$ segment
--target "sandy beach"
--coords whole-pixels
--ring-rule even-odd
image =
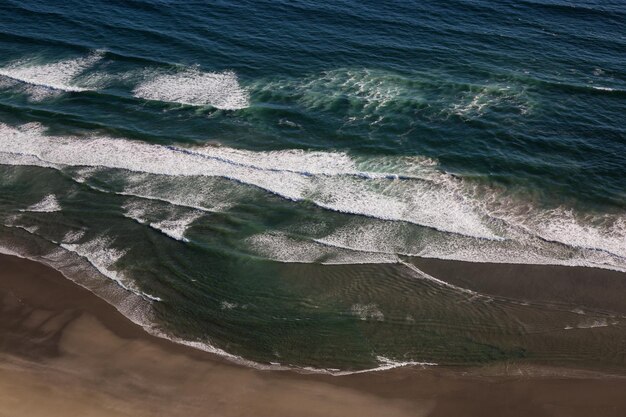
[[[0,416],[68,416],[440,416],[622,416],[626,411],[626,378],[614,373],[505,363],[482,368],[413,367],[344,376],[302,374],[290,371],[260,371],[229,363],[216,356],[151,336],[96,296],[63,277],[60,273],[40,264],[3,254],[0,258],[0,295],[2,314],[0,318]]]

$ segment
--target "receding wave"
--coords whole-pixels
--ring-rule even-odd
[[[143,292],[136,287],[133,281],[125,277],[123,273],[115,270],[114,265],[119,259],[125,255],[125,251],[112,248],[109,241],[104,236],[84,243],[61,243],[60,246],[64,249],[80,256],[85,259],[104,276],[114,281],[124,289],[133,293],[141,297],[144,297],[153,301],[161,301],[160,298]]]
[[[113,304],[118,310],[132,321],[141,326],[152,335],[214,354],[238,364],[261,370],[273,370],[277,371],[294,370],[305,373],[315,373],[339,376],[360,373],[381,371],[399,367],[416,366],[437,366],[434,362],[407,360],[396,360],[380,355],[376,356],[377,366],[370,368],[351,371],[334,368],[319,368],[274,362],[270,363],[257,362],[229,352],[215,346],[208,341],[189,340],[164,332],[155,321],[152,303],[161,300],[122,283],[123,275],[115,271],[115,263],[124,255],[123,251],[112,249],[106,237],[102,237],[82,243],[63,243],[59,246],[51,246],[45,254],[35,255],[24,249],[19,241],[7,241],[5,236],[0,241],[0,253],[35,260],[58,270],[69,279],[90,290],[100,297]],[[97,279],[94,272],[111,280],[126,291],[122,296],[113,288],[107,286]],[[77,236],[71,236],[72,241]],[[0,227],[13,227],[4,225]]]

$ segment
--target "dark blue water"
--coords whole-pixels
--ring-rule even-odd
[[[125,294],[139,303],[123,312],[173,337],[200,342],[258,362],[347,369],[397,362],[479,363],[519,356],[528,349],[503,339],[505,334],[524,333],[509,318],[518,307],[486,305],[450,307],[463,294],[446,287],[436,297],[411,275],[420,274],[403,263],[411,256],[484,262],[578,265],[626,271],[626,4],[622,1],[547,1],[295,2],[64,1],[5,1],[0,6],[0,235],[4,249],[51,263],[71,277],[93,274],[93,282],[114,283],[121,295],[102,290],[100,295],[121,306]],[[468,336],[466,329],[480,329],[481,337]],[[443,342],[454,347],[443,352],[437,349]],[[492,332],[483,330],[491,322],[499,323]]]

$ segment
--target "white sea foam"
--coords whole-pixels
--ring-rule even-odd
[[[64,243],[75,243],[79,241],[85,234],[85,230],[72,230],[74,231],[70,231],[65,234],[61,241]]]
[[[626,257],[626,216],[597,216],[580,219],[570,210],[559,209],[551,211],[539,218],[533,217],[534,221],[530,226],[535,234],[545,239],[583,248],[600,250],[615,254],[621,257]],[[597,222],[601,224],[600,227],[596,226]]]
[[[360,319],[364,321],[368,320],[372,320],[381,322],[384,321],[384,315],[377,305],[373,303],[367,304],[358,304],[358,303],[351,306],[351,313]]]
[[[102,275],[114,281],[124,289],[147,299],[154,301],[161,301],[161,298],[145,293],[138,289],[132,280],[128,279],[123,273],[115,269],[115,263],[125,255],[126,251],[113,248],[109,239],[102,237],[86,242],[78,244],[74,243],[61,243],[60,246],[64,249],[80,256],[86,260]]]
[[[334,230],[328,235],[314,239],[318,243],[337,248],[370,253],[386,254],[387,256],[398,255],[476,262],[511,263],[580,266],[589,266],[626,271],[624,259],[603,251],[582,249],[573,245],[554,243],[547,241],[531,232],[521,233],[516,229],[506,231],[509,238],[505,241],[496,241],[477,239],[434,232],[424,236],[423,231],[413,229],[406,224],[371,220],[355,219],[344,226]]]
[[[146,207],[138,204],[134,202],[129,202],[123,206],[125,216],[138,222],[138,223],[145,224],[149,222],[145,217],[146,213]]]
[[[97,52],[84,57],[63,60],[51,63],[39,63],[32,59],[27,59],[14,62],[0,69],[0,75],[34,86],[68,92],[80,92],[88,89],[74,84],[73,81],[76,77],[92,66],[102,58],[102,53]],[[41,91],[33,90],[34,94],[42,94]]]
[[[204,183],[200,178],[191,185],[187,180],[173,183],[167,182],[175,177],[150,175],[139,173],[126,172],[126,179],[128,183],[122,191],[109,190],[93,184],[88,181],[91,176],[108,169],[106,168],[89,167],[77,171],[71,176],[75,181],[84,184],[93,190],[104,193],[136,198],[156,202],[165,203],[172,206],[190,208],[199,211],[212,213],[227,210],[233,201],[215,201],[217,196],[213,191],[213,185]],[[139,216],[138,211],[134,213],[126,211],[129,216],[142,223],[146,221],[133,215]],[[0,153],[0,164],[5,163],[2,158],[3,153]],[[7,161],[6,165],[16,165]],[[51,164],[50,167],[60,167]],[[130,205],[125,208],[133,209]],[[146,207],[137,207],[143,210]]]
[[[388,73],[366,69],[359,70],[353,69],[338,69],[325,72],[318,76],[313,77],[301,85],[300,89],[307,93],[302,97],[304,101],[311,105],[318,106],[322,103],[344,97],[349,97],[351,101],[359,102],[366,109],[378,110],[394,100],[398,99],[403,94],[402,82],[398,82],[398,76],[393,76]]]
[[[0,125],[0,163],[62,168],[67,166],[120,171],[116,174],[125,176],[127,185],[122,193],[208,211],[247,199],[252,189],[241,187],[217,187],[215,181],[231,180],[256,187],[294,201],[307,200],[329,210],[367,216],[353,217],[351,223],[327,235],[315,238],[288,236],[275,233],[250,237],[248,243],[256,253],[284,262],[394,262],[396,254],[473,261],[594,266],[622,270],[626,269],[626,216],[610,215],[590,219],[563,209],[549,211],[534,208],[528,213],[528,204],[504,203],[507,199],[494,192],[486,196],[464,185],[463,181],[436,170],[433,161],[414,157],[361,158],[338,152],[279,151],[273,152],[255,152],[219,147],[180,148],[105,137],[47,137],[41,125],[29,124],[18,128]],[[155,226],[174,237],[182,237],[182,224],[172,223],[176,217],[166,217],[167,222]],[[423,232],[406,223],[428,227],[445,233],[434,232],[422,239]]]
[[[229,71],[219,73],[209,72],[202,72],[196,69],[189,69],[182,72],[171,74],[163,74],[152,76],[151,72],[149,77],[135,88],[133,92],[136,97],[152,100],[202,106],[209,105],[220,109],[233,110],[249,107],[249,97],[247,91],[240,86],[236,73]]]
[[[115,193],[117,194],[155,201],[164,202],[171,205],[190,208],[205,212],[222,212],[230,208],[233,202],[246,197],[239,194],[238,190],[215,183],[220,179],[203,177],[195,177],[192,182],[187,177],[166,175],[158,175],[139,173],[126,173],[125,178],[127,183],[123,190]]]
[[[31,155],[23,155],[12,153],[7,150],[7,152],[0,152],[0,164],[6,165],[23,166],[34,166],[50,168],[57,168],[60,166],[56,164],[47,163]]]
[[[529,112],[531,108],[530,101],[524,89],[516,88],[512,86],[492,85],[486,85],[478,89],[478,91],[472,91],[459,98],[446,112],[467,118],[471,118],[480,116],[489,108],[506,106],[514,108],[520,113],[525,114]]]
[[[480,114],[483,110],[490,102],[490,101],[483,92],[481,92],[471,97],[471,100],[467,103],[457,103],[452,106],[452,112],[458,115],[466,115],[471,112]]]
[[[417,366],[422,367],[433,366],[437,366],[437,363],[432,362],[418,361],[408,360],[410,361],[400,361],[394,360],[380,355],[376,357],[380,365],[378,367],[363,370],[353,371],[323,370],[326,372],[321,372],[337,376],[343,376],[347,375],[364,373],[373,372],[377,372],[389,370],[402,367],[413,367]]]
[[[601,86],[591,86],[592,89],[603,91],[617,91],[614,88]]]
[[[201,213],[195,212],[179,218],[173,219],[168,219],[157,222],[150,223],[150,226],[160,231],[170,237],[179,241],[188,242],[188,238],[183,237],[190,224],[201,216]]]
[[[61,210],[61,207],[55,195],[49,195],[39,202],[35,204],[30,206],[23,211],[36,212],[56,212]]]
[[[418,366],[422,367],[429,366],[436,366],[437,364],[432,362],[412,361],[398,361],[387,358],[383,356],[376,356],[380,366],[354,371],[344,371],[334,368],[330,369],[326,368],[302,367],[291,365],[285,365],[277,362],[273,362],[268,364],[254,361],[235,355],[217,347],[205,341],[192,341],[179,338],[168,335],[154,328],[145,328],[153,335],[170,340],[177,343],[192,347],[196,349],[218,355],[232,362],[259,370],[284,371],[288,370],[293,371],[299,371],[305,373],[324,374],[334,376],[343,376],[363,373],[383,371],[401,367]]]
[[[0,246],[0,254],[12,256],[14,256],[25,259],[25,256],[24,256],[20,253],[12,249]]]
[[[51,88],[38,85],[28,84],[22,83],[15,80],[15,86],[19,92],[20,90],[27,95],[29,101],[34,102],[39,102],[60,96],[64,93],[64,90],[56,89]]]
[[[184,242],[188,242],[184,235],[191,223],[201,217],[202,212],[198,211],[194,211],[183,213],[174,212],[166,213],[167,217],[159,220],[150,220],[147,218],[153,218],[160,215],[149,205],[136,201],[131,201],[124,206],[126,216],[142,224],[145,224],[176,240]]]
[[[23,230],[29,233],[34,235],[37,234],[38,231],[40,227],[35,225],[30,226],[14,225],[12,226]]]
[[[339,68],[333,70],[316,73],[304,78],[292,79],[264,80],[254,88],[271,96],[286,96],[311,109],[336,113],[338,107],[344,117],[344,127],[364,123],[375,129],[388,122],[403,125],[407,120],[403,118],[409,108],[418,113],[424,111],[425,118],[431,114],[437,118],[455,115],[467,118],[479,117],[492,108],[505,109],[511,112],[525,114],[533,109],[531,98],[523,86],[516,83],[503,84],[495,83],[480,85],[455,85],[445,74],[421,73],[414,73],[409,76],[381,70],[352,68]]]
[[[626,215],[577,215],[573,210],[560,207],[552,210],[542,210],[526,207],[516,207],[514,203],[503,203],[495,210],[490,210],[490,216],[503,220],[511,225],[522,229],[545,240],[591,250],[603,251],[626,259]]]
[[[580,329],[587,329],[592,328],[605,327],[609,326],[607,319],[603,318],[599,319],[591,320],[584,321],[578,324],[576,327]]]
[[[58,270],[66,277],[93,292],[100,297],[110,302],[107,296],[111,294],[99,284],[85,279],[86,274],[84,268],[75,268],[72,261],[68,258],[68,254],[74,254],[98,271],[99,276],[103,275],[116,283],[116,288],[121,288],[134,296],[138,295],[141,301],[149,300],[158,301],[159,299],[129,288],[124,285],[118,280],[122,276],[115,271],[111,271],[111,266],[122,256],[123,252],[109,247],[109,241],[105,238],[100,238],[81,245],[62,245],[55,250],[43,256],[31,256],[19,246],[7,245],[5,241],[0,242],[0,253],[40,262]],[[217,355],[235,363],[261,370],[290,370],[299,368],[279,365],[269,365],[252,361],[230,353],[214,346],[207,341],[195,341],[183,339],[164,333],[153,321],[149,303],[142,305],[137,305],[135,301],[122,299],[114,295],[115,301],[114,306],[130,320],[141,326],[149,333],[155,336]],[[330,373],[325,370],[306,369],[307,372]]]
[[[419,269],[418,267],[408,262],[400,260],[399,263],[405,266],[409,269],[414,272],[421,278],[434,282],[439,285],[451,288],[455,290],[473,295],[477,295],[479,294],[471,290],[454,285],[428,274]]]
[[[380,362],[380,366],[373,370],[380,371],[392,369],[400,367],[415,366],[422,366],[420,367],[429,366],[435,366],[438,364],[433,362],[415,361],[410,360],[408,361],[401,361],[395,360],[382,356],[377,356],[377,360]]]
[[[387,108],[396,104],[401,101],[405,103],[426,103],[423,93],[412,80],[396,73],[370,69],[346,68],[341,68],[313,74],[303,79],[296,79],[264,80],[254,88],[270,95],[286,95],[296,99],[300,105],[310,108],[323,111],[332,110],[339,104],[343,107],[347,105],[345,121],[345,126],[364,122],[374,127],[386,121],[389,116],[395,114]]]
[[[299,172],[292,170],[293,152],[266,152],[236,151],[219,147],[191,150],[169,146],[151,145],[140,142],[102,137],[83,138],[69,137],[53,137],[42,135],[40,127],[29,125],[17,130],[1,124],[0,129],[0,153],[25,155],[46,165],[71,166],[99,166],[155,174],[178,176],[199,176],[220,177],[255,186],[294,201],[309,200],[322,207],[330,210],[379,218],[387,220],[404,221],[435,228],[449,232],[496,240],[502,239],[485,224],[468,199],[458,192],[458,183],[441,173],[437,182],[416,179],[410,181],[402,180],[396,175],[354,171],[351,163],[345,165],[346,155],[331,153],[300,154]],[[326,163],[334,158],[338,161],[334,170]],[[268,165],[272,159],[278,162],[274,166]]]
[[[397,257],[393,255],[346,250],[333,248],[310,241],[297,239],[281,233],[265,233],[254,235],[247,239],[246,242],[254,252],[260,255],[280,262],[303,263],[338,264],[392,263],[397,262]]]
[[[331,233],[325,236],[315,239],[316,242],[329,246],[358,251],[391,254],[414,255],[420,252],[423,248],[424,242],[415,238],[410,229],[405,224],[394,222],[379,222],[353,221],[342,227],[334,229]]]
[[[210,207],[199,205],[189,201],[188,196],[182,196],[176,195],[172,198],[155,196],[156,195],[144,194],[134,191],[121,191],[112,193],[120,195],[161,202],[176,206],[191,208],[199,211],[210,212],[215,212],[226,207],[227,206],[214,207]],[[94,189],[104,192],[109,192],[109,191],[99,188],[91,186]]]

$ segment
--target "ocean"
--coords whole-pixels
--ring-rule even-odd
[[[45,262],[104,298],[149,331],[260,368],[298,368],[340,374],[412,364],[470,365],[528,358],[563,358],[566,349],[538,341],[546,333],[622,325],[617,316],[505,299],[495,299],[449,283],[420,269],[418,259],[598,268],[626,272],[626,4],[622,1],[511,0],[389,1],[252,1],[96,0],[86,1],[3,0],[0,9],[0,251]],[[574,361],[603,356],[581,343],[566,353]]]

